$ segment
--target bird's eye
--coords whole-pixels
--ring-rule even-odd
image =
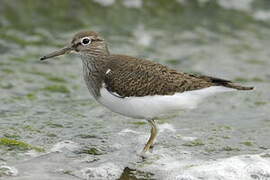
[[[85,37],[81,39],[81,44],[83,45],[87,45],[91,43],[91,39],[89,37]]]

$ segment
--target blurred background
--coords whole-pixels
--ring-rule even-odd
[[[229,179],[270,178],[269,148],[270,113],[269,109],[270,91],[270,50],[270,0],[113,0],[46,0],[0,0],[0,179],[101,179],[181,179],[187,178],[191,180],[201,177],[208,179]],[[150,158],[144,161],[139,160],[136,154],[143,146],[148,136],[150,128],[144,121],[131,119],[117,115],[98,105],[91,97],[82,79],[80,58],[75,55],[66,55],[44,62],[39,61],[40,57],[67,44],[75,33],[82,30],[91,30],[100,32],[108,42],[110,52],[146,58],[169,66],[180,71],[205,74],[235,81],[244,85],[256,86],[256,91],[223,94],[209,99],[198,109],[165,119],[159,121],[161,132],[158,138],[157,146]],[[222,172],[217,174],[215,168]]]

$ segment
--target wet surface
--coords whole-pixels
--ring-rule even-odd
[[[108,1],[50,1],[46,4],[42,1],[25,0],[16,2],[4,0],[0,2],[0,155],[0,179],[28,180],[41,179],[162,179],[192,180],[207,179],[270,179],[269,142],[270,118],[270,93],[269,48],[270,44],[269,3],[261,0],[222,1],[190,1],[180,0],[169,3],[165,1]],[[96,103],[90,95],[82,79],[80,58],[72,54],[45,62],[38,61],[41,56],[66,44],[74,33],[83,29],[89,29],[101,32],[108,41],[109,48],[112,53],[119,53],[151,59],[181,71],[199,73],[233,80],[242,84],[255,86],[256,90],[248,92],[237,92],[221,94],[207,99],[198,109],[179,113],[168,118],[158,120],[160,131],[156,145],[152,153],[147,154],[144,160],[138,155],[149,135],[150,127],[145,121],[128,118],[113,113]]]

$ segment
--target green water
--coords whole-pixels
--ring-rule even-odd
[[[270,65],[270,14],[270,3],[266,0],[255,0],[245,4],[241,1],[232,7],[218,1],[210,0],[200,1],[192,0],[188,1],[146,0],[131,7],[119,0],[107,6],[102,5],[101,1],[81,0],[77,1],[67,0],[49,1],[33,0],[0,0],[0,178],[7,179],[36,179],[41,177],[45,179],[85,179],[87,175],[80,173],[88,167],[97,167],[112,161],[120,171],[121,179],[162,179],[166,176],[164,171],[152,168],[152,164],[163,159],[163,154],[171,155],[172,159],[183,161],[189,156],[192,161],[225,158],[246,154],[258,154],[267,151],[270,146],[269,136],[270,124],[270,73],[269,69]],[[97,30],[107,39],[110,51],[150,59],[165,64],[180,71],[200,73],[233,80],[242,84],[255,86],[257,90],[250,92],[240,92],[224,94],[207,99],[198,110],[184,112],[169,119],[163,119],[158,122],[165,130],[159,134],[156,150],[152,158],[142,162],[136,154],[142,147],[148,136],[149,126],[142,121],[127,118],[113,113],[97,104],[90,95],[82,79],[80,58],[74,55],[68,55],[40,63],[39,58],[43,55],[65,45],[78,30]],[[72,146],[57,154],[53,149],[56,144],[67,140]],[[17,169],[19,173],[12,178],[1,165],[8,165]],[[136,133],[119,133],[126,129],[132,130]]]

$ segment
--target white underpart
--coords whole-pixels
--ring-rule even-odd
[[[100,92],[101,96],[97,100],[106,107],[114,112],[130,117],[137,118],[145,119],[149,119],[162,116],[175,111],[190,109],[194,109],[202,99],[220,92],[224,92],[235,91],[235,89],[228,88],[220,86],[214,86],[198,90],[189,91],[181,93],[177,93],[173,95],[167,95],[163,96],[159,95],[139,97],[129,97],[123,98],[117,97],[110,93],[107,89],[103,87]]]

